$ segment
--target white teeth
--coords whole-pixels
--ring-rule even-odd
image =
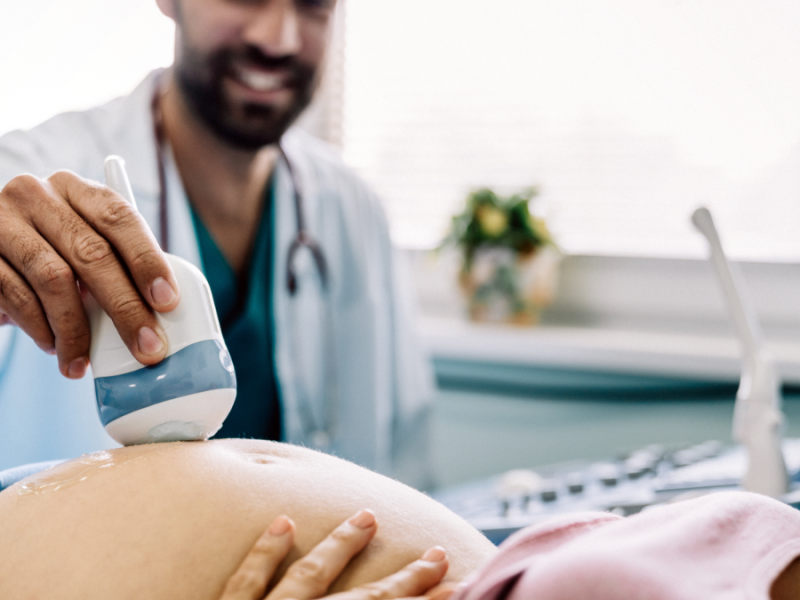
[[[242,69],[237,72],[242,83],[255,90],[265,92],[279,89],[283,86],[283,82],[280,76],[273,74]]]

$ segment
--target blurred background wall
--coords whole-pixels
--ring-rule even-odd
[[[728,441],[740,352],[705,255],[704,241],[689,227],[689,213],[701,203],[711,207],[729,252],[741,261],[769,342],[785,380],[789,434],[799,435],[800,337],[800,247],[796,233],[800,211],[800,5],[784,0],[699,0],[694,2],[619,0],[347,0],[341,3],[336,34],[323,89],[302,125],[339,148],[345,160],[382,194],[396,242],[404,251],[420,301],[420,334],[433,355],[440,387],[435,400],[435,457],[440,485],[448,485],[511,468],[579,458],[599,458],[652,442],[679,444],[711,438]],[[86,108],[127,92],[151,69],[171,63],[173,27],[150,0],[31,0],[0,4],[0,131],[29,127],[58,112]],[[457,282],[459,259],[453,252],[430,256],[470,190],[483,185],[510,192],[533,184],[541,190],[530,209],[546,221],[564,254],[556,297],[534,328],[469,323]]]

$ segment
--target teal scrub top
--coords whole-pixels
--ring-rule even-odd
[[[266,187],[265,199],[259,226],[243,280],[239,279],[196,212],[191,210],[199,247],[203,269],[211,289],[225,342],[228,348],[235,368],[237,381],[237,397],[231,412],[215,438],[251,438],[281,440],[281,416],[274,362],[274,330],[272,317],[273,187],[271,180]]]

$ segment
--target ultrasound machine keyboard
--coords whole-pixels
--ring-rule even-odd
[[[560,463],[531,470],[515,470],[483,480],[462,485],[436,493],[434,497],[480,530],[494,543],[499,543],[517,530],[559,514],[589,511],[606,511],[626,516],[660,503],[715,491],[739,489],[747,464],[746,450],[737,446],[725,447],[718,442],[711,441],[685,448],[671,449],[658,445],[648,446],[612,461]],[[783,440],[784,455],[791,482],[791,492],[780,499],[800,509],[800,439]]]

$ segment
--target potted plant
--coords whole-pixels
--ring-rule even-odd
[[[540,311],[551,302],[555,291],[556,275],[560,254],[543,220],[531,214],[528,204],[538,193],[536,188],[530,188],[507,197],[500,196],[491,189],[484,188],[473,191],[468,195],[464,211],[453,217],[449,233],[442,245],[459,247],[462,255],[459,283],[465,294],[470,318],[477,321],[501,321],[522,324],[533,324],[537,322]]]

